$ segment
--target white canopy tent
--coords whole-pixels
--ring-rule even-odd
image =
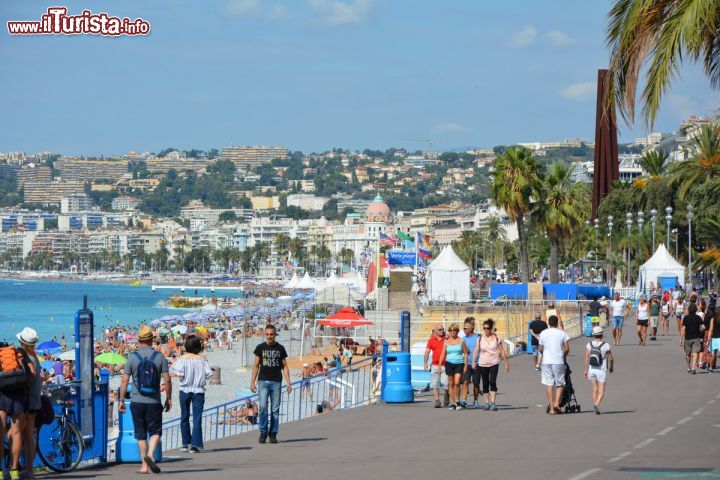
[[[427,283],[428,298],[432,301],[460,302],[469,302],[471,298],[470,275],[470,269],[457,255],[449,244],[441,252],[435,260],[428,266]]]
[[[364,295],[352,289],[345,285],[337,284],[336,285],[322,289],[317,295],[315,301],[317,304],[348,305],[352,305],[362,301],[364,299]]]
[[[651,258],[640,267],[638,279],[638,290],[643,293],[648,291],[651,281],[656,287],[659,283],[658,279],[667,278],[677,278],[677,284],[681,285],[685,285],[685,267],[681,264],[669,253],[664,244],[660,244]]]
[[[291,279],[284,287],[285,288],[291,289],[293,288],[297,288],[298,284],[299,284],[299,280],[296,273],[293,273],[293,275]]]
[[[305,274],[298,284],[296,288],[303,289],[313,289],[317,288],[315,283],[308,273],[305,273]]]

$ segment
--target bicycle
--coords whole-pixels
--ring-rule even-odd
[[[44,388],[53,403],[62,407],[61,415],[55,415],[53,422],[36,430],[36,437],[37,453],[43,464],[53,471],[60,473],[70,472],[77,468],[82,460],[85,446],[83,437],[77,425],[72,420],[74,413],[71,407],[75,406],[75,401],[66,397],[75,395],[76,390],[74,386],[52,386]],[[43,435],[39,435],[42,429]]]

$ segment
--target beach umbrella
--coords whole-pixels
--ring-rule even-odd
[[[44,361],[40,364],[41,368],[48,371],[53,369],[53,364],[55,363],[51,360],[46,360],[48,361]]]
[[[166,334],[170,332],[170,329],[166,327],[162,327],[157,330],[157,332],[160,334]]]
[[[202,333],[207,333],[208,330],[204,327],[203,326],[199,326],[196,328],[197,332]]]
[[[172,330],[174,333],[178,333],[182,335],[186,333],[188,328],[186,325],[176,325],[176,326],[172,328]]]
[[[76,354],[74,349],[62,353],[57,356],[57,358],[64,361],[67,360],[74,361],[76,357]]]
[[[111,352],[107,352],[102,354],[95,357],[95,362],[98,363],[117,365],[121,364],[125,364],[127,360],[124,356],[116,353]]]
[[[318,324],[332,327],[341,328],[364,326],[370,325],[374,325],[374,323],[356,312],[351,307],[344,307],[334,314],[318,322]]]
[[[61,346],[59,343],[52,341],[45,341],[36,346],[36,350],[41,352],[53,350],[61,348]]]

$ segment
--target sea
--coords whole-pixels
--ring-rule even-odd
[[[188,309],[175,309],[164,306],[163,302],[173,294],[174,290],[160,290],[153,292],[150,285],[133,286],[127,285],[55,281],[11,280],[0,280],[0,340],[7,341],[15,340],[15,334],[27,326],[34,328],[38,333],[41,341],[64,335],[71,345],[73,336],[75,312],[83,306],[83,296],[87,295],[89,308],[94,314],[95,337],[99,338],[100,330],[106,326],[125,325],[135,326],[169,314],[187,313]],[[209,291],[198,293],[209,295]]]

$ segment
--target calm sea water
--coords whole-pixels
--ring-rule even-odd
[[[76,311],[82,307],[83,295],[88,295],[88,306],[94,313],[96,335],[98,339],[100,329],[106,325],[135,325],[169,314],[175,314],[183,310],[166,308],[161,305],[162,301],[172,295],[172,290],[160,290],[153,293],[150,286],[111,285],[92,283],[13,280],[0,280],[0,339],[14,339],[15,334],[27,325],[38,331],[41,341],[64,334],[70,343],[74,329],[74,316]]]

